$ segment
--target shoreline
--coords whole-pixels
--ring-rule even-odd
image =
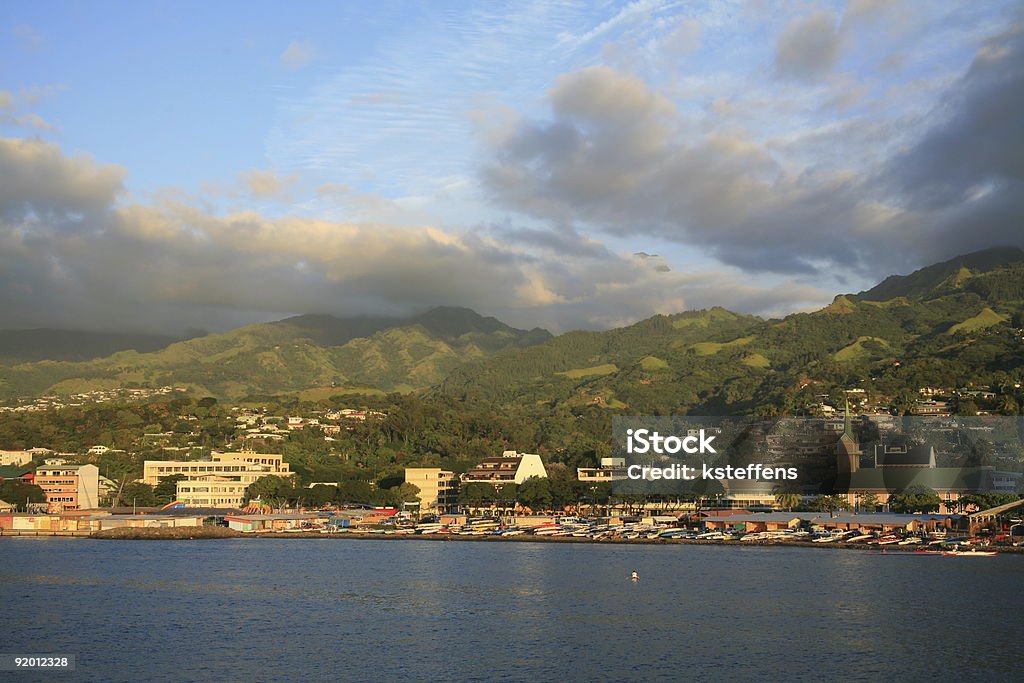
[[[178,527],[174,528],[140,529],[126,528],[95,532],[5,531],[0,537],[61,538],[74,538],[100,540],[200,540],[229,539],[325,539],[385,541],[461,542],[625,545],[765,547],[791,547],[870,551],[882,554],[900,555],[909,554],[923,555],[921,546],[882,546],[844,542],[822,543],[784,539],[756,541],[663,538],[647,539],[593,539],[567,536],[563,537],[523,535],[517,536],[465,536],[446,534],[414,534],[392,535],[368,533],[363,534],[350,532],[326,534],[315,532],[238,532],[222,527]],[[985,546],[984,550],[994,550],[1001,554],[1024,554],[1024,546]]]

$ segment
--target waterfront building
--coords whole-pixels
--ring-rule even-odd
[[[71,512],[58,514],[22,513],[0,514],[0,530],[7,531],[62,532],[91,532],[117,528],[156,528],[179,527],[202,527],[204,522],[203,517],[198,515],[124,514],[112,514],[105,512],[94,511],[86,514],[78,514]]]
[[[177,499],[189,507],[241,508],[248,486],[263,477],[270,475],[289,477],[293,475],[281,454],[269,454],[252,451],[234,452],[212,452],[210,460],[198,461],[145,461],[143,483],[155,485],[164,477],[179,475],[185,477],[177,483]]]
[[[268,514],[234,515],[225,517],[225,521],[230,529],[242,532],[281,531],[300,529],[305,525],[311,524],[317,520],[318,516],[314,514],[300,514]]]
[[[458,506],[458,496],[459,478],[454,472],[443,470],[439,468],[405,468],[405,482],[416,486],[419,490],[420,513],[441,513],[453,511]]]
[[[94,508],[99,507],[99,471],[96,465],[47,464],[36,469],[34,481],[45,493],[49,510],[53,512]]]
[[[514,450],[506,450],[500,457],[486,458],[465,473],[462,477],[462,483],[472,483],[481,482],[497,485],[513,483],[520,484],[530,477],[536,477],[547,478],[547,473],[540,456],[535,454],[519,453]]]
[[[880,505],[887,506],[892,495],[911,487],[922,487],[933,491],[938,495],[947,511],[953,511],[956,502],[964,495],[982,492],[1014,492],[1021,479],[1013,473],[998,472],[991,466],[953,467],[937,467],[935,451],[931,445],[901,445],[875,444],[869,456],[860,458],[861,450],[850,431],[843,434],[836,448],[837,466],[839,475],[835,489],[843,494],[853,509],[858,508],[860,499],[872,493]]]

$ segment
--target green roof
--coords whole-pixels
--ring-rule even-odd
[[[15,479],[20,477],[26,473],[31,473],[33,469],[20,466],[0,466],[0,479]]]
[[[992,491],[991,476],[992,469],[975,467],[953,468],[903,467],[887,467],[862,469],[850,474],[849,489],[854,490],[867,489],[893,491],[899,491],[911,486],[923,486],[936,491],[951,490]]]

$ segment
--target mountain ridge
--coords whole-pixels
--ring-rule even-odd
[[[328,393],[434,390],[457,398],[576,408],[587,404],[651,415],[671,411],[744,411],[771,404],[781,411],[800,403],[815,385],[841,385],[869,381],[891,393],[930,383],[947,385],[1020,379],[1024,353],[1014,330],[1024,326],[1024,251],[1003,248],[976,252],[888,279],[864,293],[840,295],[820,310],[767,320],[718,308],[655,316],[625,327],[602,331],[571,331],[555,337],[543,329],[520,330],[466,308],[442,307],[406,318],[362,316],[348,320],[320,314],[303,315],[176,343],[154,353],[122,352],[81,364],[48,360],[0,369],[0,396],[30,396],[45,392],[67,393],[87,387],[176,385],[222,397],[321,390]]]

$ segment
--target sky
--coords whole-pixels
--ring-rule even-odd
[[[0,328],[53,327],[180,333],[189,328],[217,330],[304,313],[402,315],[441,305],[467,306],[520,327],[605,329],[648,317],[714,306],[771,317],[821,307],[839,293],[865,290],[886,276],[994,245],[1024,245],[1024,6],[1019,2],[671,2],[302,2],[12,2],[0,6]]]

